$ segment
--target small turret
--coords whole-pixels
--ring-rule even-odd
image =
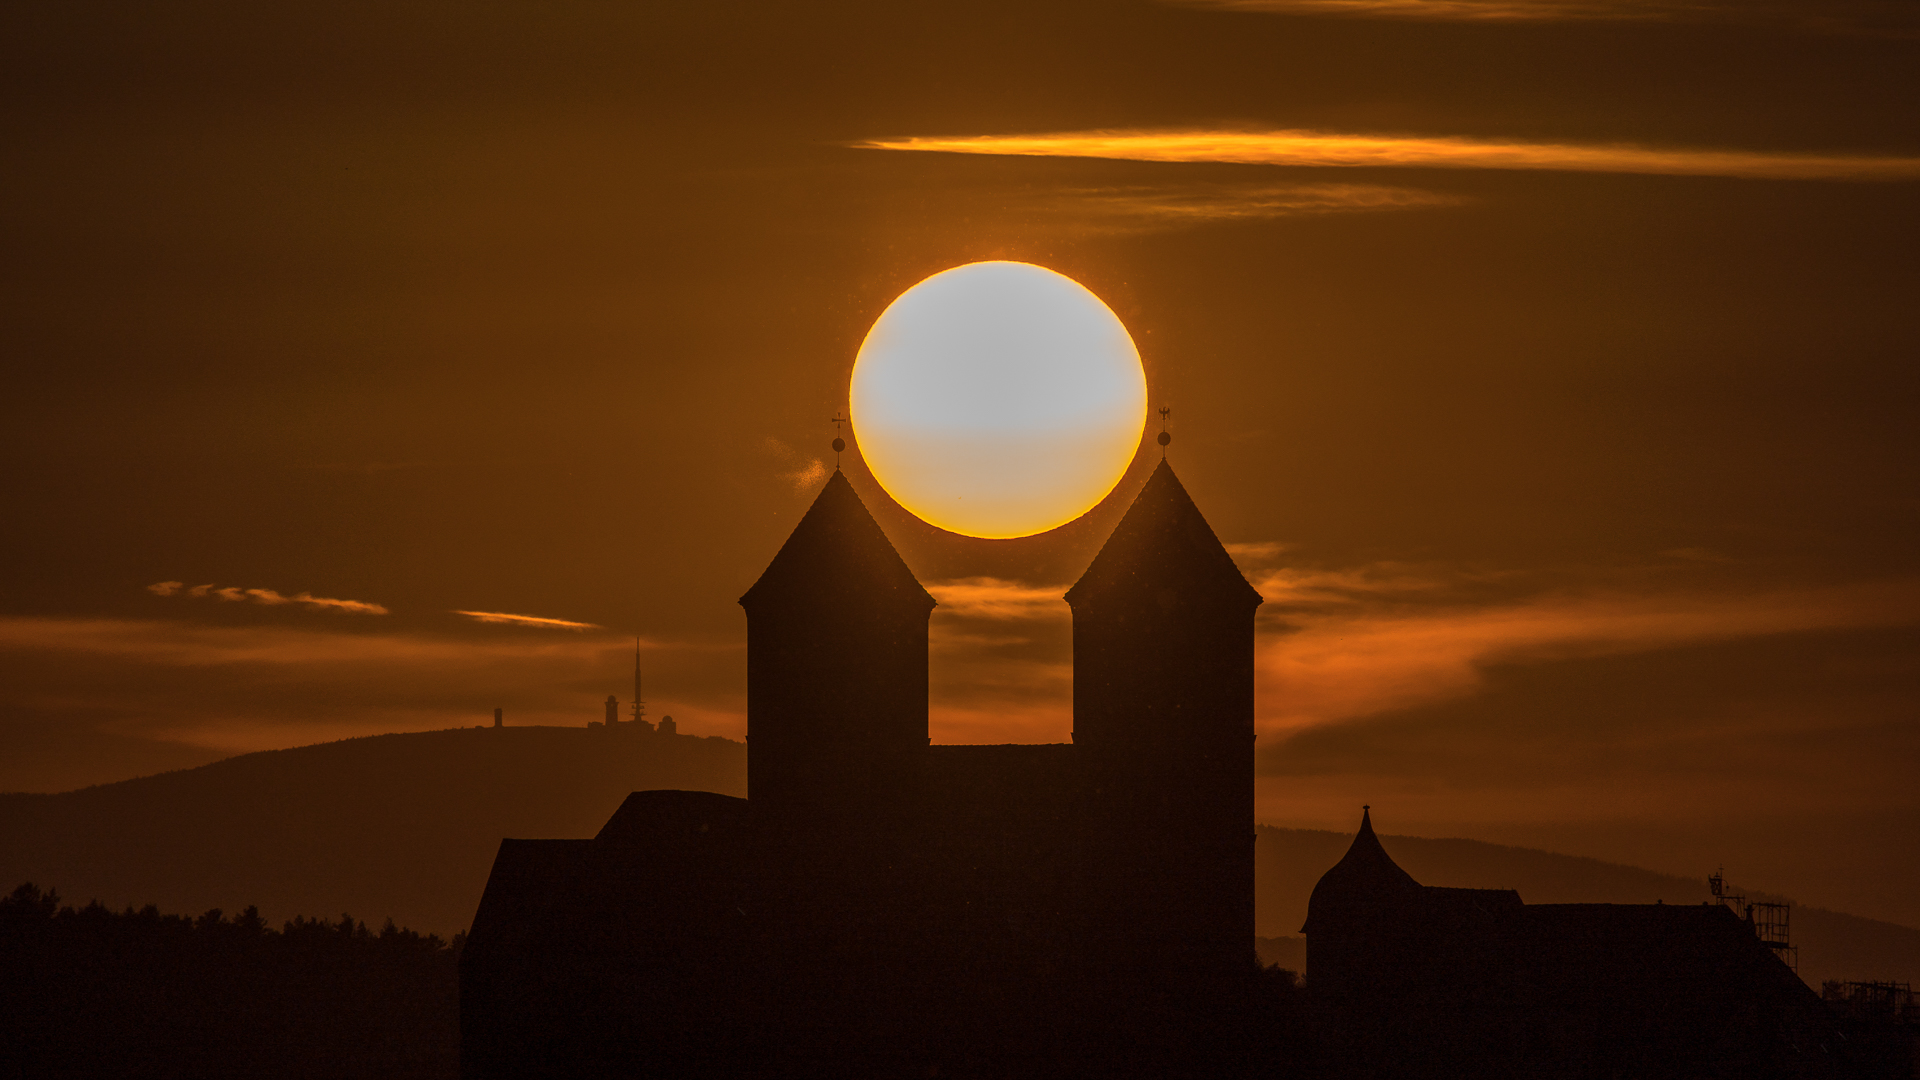
[[[1426,935],[1422,886],[1386,854],[1370,822],[1370,807],[1365,807],[1357,835],[1340,862],[1326,872],[1311,892],[1305,925],[1307,974],[1316,995],[1326,1001],[1357,1000],[1379,986],[1392,982],[1395,972],[1405,968],[1408,956],[1420,952],[1420,939]]]
[[[1326,872],[1314,887],[1310,896],[1307,921],[1300,933],[1336,933],[1355,924],[1368,922],[1382,910],[1399,907],[1418,894],[1419,884],[1389,857],[1380,843],[1370,822],[1370,807],[1363,807],[1363,817],[1357,835],[1340,862]]]

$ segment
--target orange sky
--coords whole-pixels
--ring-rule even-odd
[[[0,591],[0,790],[55,790],[346,734],[491,722],[584,723],[627,684],[633,635],[642,638],[653,705],[696,734],[741,734],[744,621],[736,604],[820,486],[858,343],[888,301],[927,274],[977,258],[1031,260],[1086,283],[1124,320],[1143,353],[1152,404],[1173,406],[1175,467],[1267,601],[1260,618],[1261,819],[1341,827],[1368,801],[1387,831],[1519,842],[1694,874],[1713,868],[1807,901],[1920,924],[1920,579],[1914,251],[1920,250],[1920,26],[1901,5],[1528,0],[1240,0],[1206,3],[469,6],[29,3],[0,37],[3,412],[5,588]],[[1083,569],[1158,450],[1147,446],[1115,498],[1055,534],[998,543],[942,535],[890,505],[852,451],[849,476],[935,595],[933,722],[941,740],[1062,739],[1069,728],[1065,588]]]

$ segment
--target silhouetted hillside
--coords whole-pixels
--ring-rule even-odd
[[[1697,904],[1709,899],[1705,867],[1697,880],[1592,859],[1470,840],[1383,836],[1380,841],[1394,860],[1421,884],[1465,888],[1511,888],[1527,903]],[[1305,961],[1298,931],[1306,918],[1308,898],[1315,883],[1347,851],[1354,834],[1259,826],[1256,848],[1256,926],[1262,957],[1289,969]],[[1799,948],[1800,974],[1816,989],[1824,979],[1920,981],[1920,930],[1797,904],[1792,911],[1792,939]],[[1748,890],[1755,899],[1782,899]]]
[[[745,746],[730,740],[579,728],[508,727],[386,735],[242,756],[195,768],[61,794],[0,794],[0,881],[44,883],[80,903],[96,898],[111,907],[156,904],[164,909],[192,911],[254,903],[271,921],[314,912],[368,911],[443,936],[469,926],[501,837],[581,837],[593,835],[633,789],[676,788],[745,795]]]
[[[0,794],[0,883],[34,880],[74,900],[190,911],[255,903],[272,920],[319,912],[360,911],[444,935],[467,929],[501,837],[592,837],[633,789],[675,788],[745,795],[745,747],[730,740],[527,726],[388,735],[236,757],[207,766],[54,795]],[[1691,880],[1596,860],[1467,840],[1382,837],[1393,858],[1426,885],[1515,888],[1526,902],[1699,903],[1708,896],[1704,879]],[[1269,961],[1300,970],[1299,932],[1312,886],[1345,852],[1352,834],[1261,826],[1257,851],[1257,930]],[[1793,927],[1804,978],[1893,979],[1920,982],[1920,931],[1816,908],[1794,908]]]

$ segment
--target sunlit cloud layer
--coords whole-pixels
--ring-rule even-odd
[[[146,586],[148,591],[162,597],[214,598],[230,602],[249,602],[269,606],[296,604],[321,610],[380,615],[389,614],[389,609],[380,604],[351,600],[313,596],[304,591],[292,596],[285,596],[272,589],[256,588],[224,587],[208,584],[189,587],[179,581],[165,581]]]
[[[1867,32],[1911,32],[1920,21],[1920,12],[1899,0],[1832,0],[1822,4],[1786,3],[1775,0],[1169,0],[1176,6],[1299,15],[1427,21],[1516,22],[1731,22],[1781,24],[1815,30]]]
[[[1920,624],[1920,581],[1904,580],[1841,586],[1727,594],[1683,591],[1550,593],[1483,603],[1410,603],[1410,593],[1441,591],[1458,583],[1392,565],[1380,570],[1326,573],[1275,570],[1254,580],[1282,624],[1261,635],[1257,648],[1261,730],[1283,732],[1471,695],[1479,686],[1488,665],[1604,656],[1782,633]]]
[[[171,621],[106,618],[56,618],[0,617],[0,650],[88,654],[131,662],[195,668],[255,664],[284,669],[333,664],[369,664],[394,669],[452,663],[496,662],[509,657],[549,657],[575,655],[610,648],[632,650],[631,639],[600,638],[585,642],[520,638],[509,641],[489,641],[406,633],[378,634],[347,633],[288,626],[227,627]],[[643,647],[665,647],[660,643],[643,642]]]
[[[548,629],[560,629],[578,631],[601,628],[598,624],[510,613],[454,610],[453,614],[461,615],[480,623],[499,624]]]
[[[1473,695],[1491,665],[1625,654],[1786,633],[1920,624],[1920,581],[1902,580],[1827,587],[1746,592],[1674,587],[1551,589],[1496,571],[1471,572],[1394,563],[1325,570],[1260,568],[1284,546],[1251,542],[1234,547],[1266,601],[1256,638],[1258,729],[1272,736]],[[1062,640],[1071,617],[1059,585],[1039,586],[990,578],[970,578],[928,586],[940,602],[932,631],[936,663],[951,672],[934,700],[935,715],[949,714],[952,732],[936,741],[964,741],[959,732],[985,733],[994,709],[1009,709],[1007,729],[1070,728],[1071,665],[1063,655],[1033,656],[1035,639]]]
[[[1070,610],[1064,600],[1065,584],[1037,585],[987,576],[926,583],[938,602],[930,623],[930,735],[935,743],[1047,743],[1068,741],[1072,728],[1072,684]]]
[[[1470,200],[1457,196],[1396,186],[1357,184],[1311,184],[1307,185],[1245,185],[1121,186],[1062,189],[1052,192],[1038,209],[1105,233],[1147,232],[1226,222],[1246,222],[1312,215],[1416,209],[1462,205]]]
[[[1482,0],[1187,0],[1182,5],[1236,10],[1318,15],[1429,20],[1510,21],[1617,20],[1663,19],[1678,11],[1699,9],[1702,5],[1641,0]]]
[[[1059,585],[1038,586],[988,577],[973,577],[926,585],[928,590],[938,602],[940,613],[978,618],[998,619],[1065,618],[1070,614],[1064,598],[1067,586]]]
[[[1628,144],[1549,143],[1455,137],[1346,134],[1301,130],[1245,131],[1209,129],[1154,130],[1126,129],[1011,135],[877,139],[854,144],[871,149],[999,155],[1095,158],[1144,161],[1261,164],[1276,166],[1533,170],[1731,177],[1753,179],[1875,180],[1894,181],[1920,178],[1920,158],[1750,151],[1724,149],[1648,147]]]
[[[214,626],[174,620],[0,617],[0,668],[14,715],[61,717],[63,726],[90,725],[113,735],[236,753],[300,745],[324,739],[490,723],[494,706],[504,706],[508,723],[577,726],[600,719],[606,694],[630,692],[634,639],[603,633],[458,636],[412,632],[364,633],[295,625]],[[654,711],[672,713],[684,733],[738,736],[745,731],[738,646],[643,639]]]
[[[606,693],[624,693],[631,670],[631,640],[571,621],[521,615],[497,625],[531,631],[557,626],[575,633],[469,637],[413,632],[367,634],[299,626],[212,626],[172,620],[0,618],[0,656],[13,708],[37,715],[75,717],[115,734],[233,753],[347,736],[488,722],[494,705],[505,704],[509,723],[580,724],[598,717]],[[1746,591],[1650,583],[1555,587],[1521,574],[1390,563],[1325,570],[1274,566],[1282,545],[1247,543],[1234,550],[1267,602],[1256,626],[1257,722],[1263,743],[1447,702],[1467,702],[1487,689],[1489,672],[1508,666],[1637,654],[1780,634],[1920,625],[1920,579]],[[977,577],[929,584],[938,602],[931,626],[931,729],[939,743],[1066,741],[1072,729],[1071,617],[1062,586]],[[746,731],[739,646],[642,641],[662,679],[656,710],[674,713],[685,731],[739,738]]]

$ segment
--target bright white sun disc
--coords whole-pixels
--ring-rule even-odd
[[[876,321],[859,351],[851,381],[851,417],[865,462],[888,493],[910,511],[939,528],[992,539],[1026,536],[1060,526],[1091,509],[1119,482],[1138,446],[1147,413],[1145,379],[1137,349],[1122,323],[1096,295],[1068,277],[1032,264],[997,261],[966,264],[925,279],[898,297]]]

